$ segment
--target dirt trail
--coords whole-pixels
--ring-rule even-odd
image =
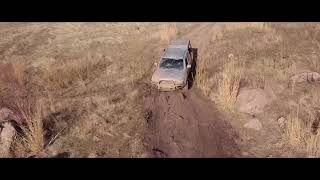
[[[180,92],[168,92],[164,93],[154,92],[146,99],[147,114],[146,117],[149,127],[149,132],[147,138],[147,142],[150,146],[150,156],[155,157],[236,157],[240,156],[240,151],[234,140],[237,136],[230,125],[225,121],[221,119],[220,115],[214,106],[209,101],[205,100],[197,90],[192,90],[187,93],[183,94]]]
[[[213,104],[202,96],[200,92],[193,86],[186,94],[178,91],[174,92],[161,92],[151,91],[149,95],[145,98],[146,118],[149,127],[146,137],[146,141],[149,147],[151,157],[239,157],[241,153],[239,148],[235,142],[237,135],[229,124],[221,116]],[[205,48],[210,42],[214,25],[210,22],[201,24],[186,36],[191,40],[193,47],[198,49],[199,54],[207,52]]]

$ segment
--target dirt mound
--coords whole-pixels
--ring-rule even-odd
[[[176,92],[161,92],[161,93],[152,91],[150,95],[145,99],[146,115],[145,117],[148,123],[148,131],[146,137],[147,144],[149,145],[150,156],[153,157],[240,157],[240,151],[235,142],[236,135],[229,124],[221,119],[219,116],[221,116],[212,104],[206,100],[198,93],[196,89],[193,89],[186,93]]]

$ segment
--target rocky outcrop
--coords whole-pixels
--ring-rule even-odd
[[[236,103],[235,106],[236,110],[239,112],[251,114],[253,115],[261,113],[264,111],[264,107],[268,104],[274,99],[274,95],[271,93],[263,89],[252,89],[245,88],[241,89],[237,97]]]
[[[257,119],[252,119],[243,126],[246,128],[253,129],[257,131],[260,131],[262,129],[262,125],[260,121]]]
[[[296,74],[290,78],[291,82],[294,83],[311,82],[320,82],[320,74],[316,72],[304,72]]]

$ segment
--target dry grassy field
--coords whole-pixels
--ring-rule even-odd
[[[143,98],[149,89],[151,76],[163,50],[173,38],[189,37],[193,46],[198,49],[197,71],[194,88],[198,90],[218,108],[225,118],[239,134],[238,143],[243,156],[256,157],[320,157],[320,137],[318,130],[320,119],[320,78],[317,73],[320,73],[320,23],[133,23],[90,23],[0,23],[0,84],[1,112],[0,123],[4,124],[3,113],[8,108],[14,115],[14,125],[16,133],[12,139],[9,153],[0,154],[1,157],[52,157],[62,155],[69,157],[149,157],[147,146],[144,140],[147,124],[145,117]],[[253,103],[253,107],[249,110],[243,109]],[[4,140],[0,141],[0,146],[5,146]]]

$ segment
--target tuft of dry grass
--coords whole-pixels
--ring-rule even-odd
[[[208,60],[210,59],[204,58],[200,60],[199,59],[197,63],[196,80],[197,86],[203,91],[205,95],[209,96],[210,94],[210,89],[208,87],[209,78],[208,73],[208,68],[210,61]]]
[[[84,85],[86,81],[95,75],[97,75],[99,69],[103,71],[107,64],[107,59],[96,57],[89,56],[84,58],[62,62],[59,64],[47,64],[42,70],[41,76],[37,79],[39,84],[43,87],[46,87],[47,89],[54,90],[66,88],[77,84]]]
[[[169,41],[176,37],[177,37],[178,33],[178,29],[176,24],[174,23],[172,24],[166,24],[162,27],[164,28],[160,31],[160,38],[161,40],[166,42],[169,43]]]
[[[289,144],[295,147],[299,147],[304,146],[304,144],[306,140],[307,129],[299,118],[299,106],[296,112],[297,113],[291,113],[289,116],[287,124],[286,135],[288,139]]]
[[[218,82],[218,100],[220,104],[225,109],[229,111],[233,111],[236,100],[240,86],[240,82],[242,77],[243,70],[243,66],[241,62],[240,63],[234,60],[232,60],[226,64],[225,65],[222,73],[222,77]]]
[[[42,118],[42,104],[40,103],[36,106],[35,111],[31,110],[31,104],[30,102],[26,108],[24,105],[24,108],[21,104],[17,104],[21,115],[25,122],[20,124],[21,131],[22,132],[18,134],[17,138],[14,143],[15,145],[15,152],[16,156],[21,157],[26,157],[36,155],[42,151],[44,147],[44,143],[45,141],[44,136],[44,132]]]
[[[304,105],[299,102],[296,112],[291,111],[290,115],[289,115],[285,133],[289,144],[293,147],[294,147],[306,152],[309,157],[320,157],[320,134],[318,131],[318,127],[313,128],[315,122],[320,120],[320,115],[318,112],[316,116],[312,114],[316,111],[310,110],[308,110],[309,115],[310,117],[308,121],[303,121],[303,119],[301,119],[299,114],[301,110]]]
[[[288,139],[289,144],[294,147],[302,150],[306,152],[308,156],[315,157],[320,157],[320,133],[316,132],[314,135],[311,131],[311,127],[307,125],[304,124],[301,119],[300,119],[296,116],[291,116],[288,120],[287,125],[286,135]]]
[[[308,155],[312,157],[320,157],[320,133],[316,133],[318,134],[311,134],[309,138],[307,139],[306,143]]]

